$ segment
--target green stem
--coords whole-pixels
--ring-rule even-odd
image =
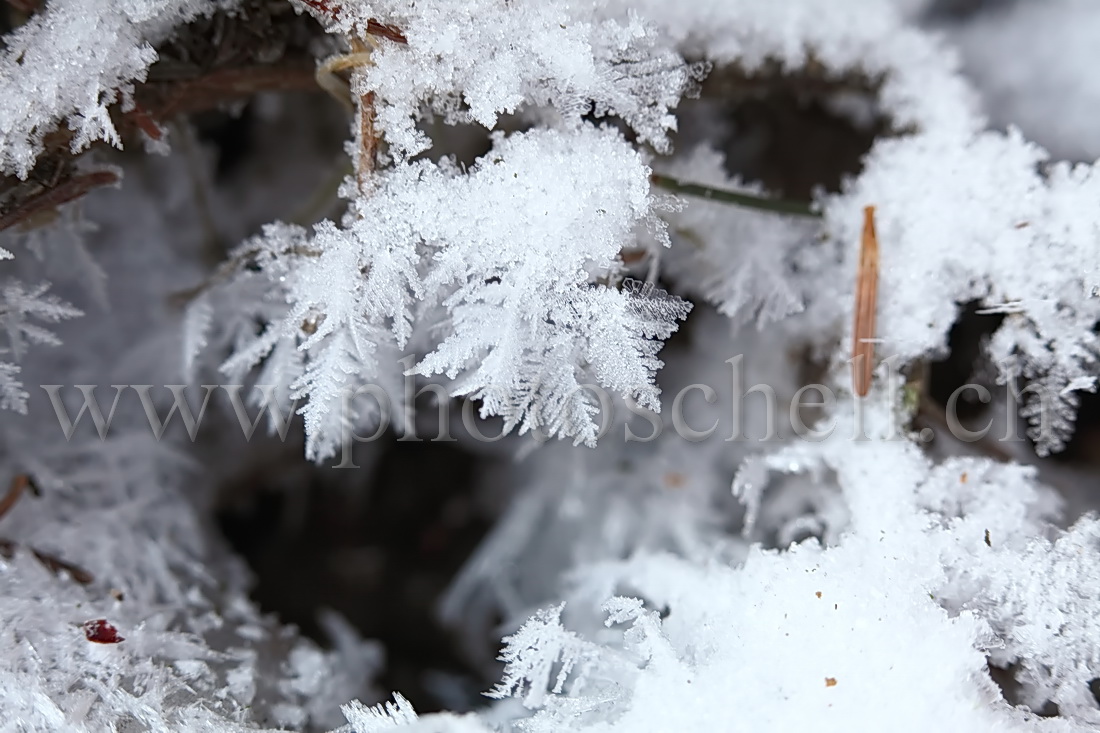
[[[773,199],[742,193],[735,192],[687,182],[655,173],[649,177],[654,185],[676,193],[766,211],[790,215],[819,218],[821,214],[811,208],[810,204],[804,202],[778,199]]]

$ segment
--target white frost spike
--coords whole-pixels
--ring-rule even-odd
[[[192,381],[194,371],[195,361],[206,345],[214,314],[214,308],[209,298],[203,295],[191,302],[186,309],[183,326],[183,351],[184,373],[188,381]]]
[[[1058,395],[1065,396],[1072,392],[1080,391],[1095,392],[1097,378],[1093,376],[1082,376],[1072,379],[1070,382]]]
[[[338,733],[379,733],[400,728],[414,723],[419,719],[410,702],[399,693],[393,693],[394,700],[369,707],[355,700],[341,708],[349,724]]]

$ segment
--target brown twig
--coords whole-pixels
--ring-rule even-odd
[[[91,573],[76,565],[52,555],[30,547],[30,551],[40,563],[53,573],[58,574],[63,571],[68,573],[77,582],[84,585],[90,584],[94,579]],[[29,490],[33,493],[38,494],[37,487],[30,476],[26,474],[17,474],[13,479],[5,495],[0,501],[0,518],[6,515],[18,501],[24,491]],[[19,545],[11,540],[0,539],[0,557],[11,560]]]
[[[357,182],[361,195],[369,191],[375,168],[379,141],[375,124],[376,119],[375,96],[374,92],[367,92],[356,98],[356,111],[358,122],[356,129],[356,152],[354,164]],[[372,39],[368,39],[371,45],[361,39],[353,38],[348,40],[352,52],[322,67],[324,74],[319,73],[317,77],[320,85],[333,93],[334,72],[342,68],[352,68],[352,89],[356,86],[356,76],[362,74],[362,68],[369,63],[371,48],[379,45]],[[380,37],[402,44],[407,44],[407,38],[397,27],[369,18],[366,29],[367,35]],[[333,0],[300,0],[315,11],[333,20],[339,17],[342,8]],[[326,84],[324,79],[329,79],[330,83]]]
[[[7,3],[12,7],[25,14],[30,14],[38,10],[41,4],[41,0],[7,0]]]
[[[252,96],[262,91],[309,91],[317,89],[313,67],[302,64],[280,64],[267,66],[252,66],[217,70],[194,78],[181,81],[170,86],[164,102],[151,113],[153,120],[167,120],[178,115],[211,109],[225,103]]]
[[[39,562],[54,574],[60,574],[62,571],[67,573],[78,583],[82,585],[86,585],[90,584],[94,581],[94,577],[91,573],[77,565],[63,560],[55,556],[30,548],[31,552]]]
[[[371,186],[371,181],[375,169],[378,144],[377,132],[375,128],[375,96],[373,92],[368,92],[359,96],[357,100],[356,153],[354,164],[358,186],[361,195],[367,194]],[[369,59],[369,47],[361,41],[353,38],[351,45],[354,57]],[[358,64],[353,71],[353,89],[355,86],[356,76],[363,74],[362,67],[368,62]]]
[[[287,59],[277,64],[253,64],[185,75],[181,78],[159,79],[151,70],[150,80],[135,89],[139,104],[127,113],[115,112],[116,125],[123,136],[139,131],[156,140],[163,136],[162,125],[177,116],[204,111],[266,91],[314,91],[318,89],[313,61],[304,56]],[[117,175],[106,171],[72,176],[70,147],[73,134],[71,130],[59,129],[47,134],[43,142],[45,150],[40,159],[39,168],[56,169],[59,175],[43,179],[37,171],[32,173],[33,183],[10,177],[0,177],[0,197],[6,196],[6,209],[0,212],[0,231],[31,220],[83,195],[95,187],[117,182]],[[378,142],[374,128],[375,116],[373,94],[359,100],[359,169],[364,173],[359,182],[364,185],[373,171]],[[399,28],[371,19],[366,24],[367,35],[405,44],[408,40]],[[333,17],[339,12],[336,0],[302,0],[316,12]],[[37,7],[40,0],[5,0],[16,7]]]
[[[392,25],[382,23],[374,19],[368,19],[366,31],[368,34],[384,38],[402,44],[407,44],[407,38],[400,29]],[[340,7],[330,0],[299,0],[304,4],[322,15],[334,20],[338,19],[340,14]]]
[[[407,38],[399,28],[389,24],[384,24],[373,19],[369,19],[367,25],[367,32],[372,35],[378,36],[402,44],[408,44]]]
[[[368,92],[360,98],[358,108],[359,119],[358,134],[358,152],[356,168],[357,179],[361,193],[367,193],[376,164],[378,140],[375,128],[375,96],[373,92]]]
[[[339,14],[338,8],[334,7],[329,0],[301,0],[302,3],[317,12],[331,19],[336,19]]]
[[[138,130],[155,139],[162,137],[161,123],[177,116],[206,110],[265,91],[312,91],[317,89],[313,67],[303,60],[296,63],[221,69],[197,77],[171,82],[149,82],[138,89],[138,96],[144,101],[128,113],[119,115],[117,119],[119,130],[124,136]],[[32,187],[14,177],[0,178],[0,194],[12,189],[6,211],[0,211],[0,231],[21,223],[37,215],[80,197],[95,187],[117,182],[117,174],[103,171],[66,178],[62,173],[71,167],[64,163],[68,158],[73,133],[68,129],[51,132],[44,140],[45,151],[38,168],[54,165],[58,174],[39,181],[39,187]]]
[[[117,174],[111,171],[103,170],[75,176],[53,187],[35,194],[18,203],[10,210],[0,215],[0,231],[4,230],[78,198],[95,188],[116,183],[119,179]]]
[[[27,474],[17,474],[13,479],[3,499],[0,499],[0,518],[6,515],[18,501],[24,490],[29,489],[34,493],[37,493],[37,489],[31,479]]]
[[[133,109],[127,115],[130,121],[151,139],[158,141],[163,138],[163,131],[146,110],[139,104],[135,102]]]

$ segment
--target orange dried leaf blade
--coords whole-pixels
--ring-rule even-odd
[[[858,396],[863,397],[869,392],[874,368],[874,342],[876,326],[877,293],[879,258],[873,205],[864,208],[864,217],[859,266],[857,274],[852,353],[853,389]]]

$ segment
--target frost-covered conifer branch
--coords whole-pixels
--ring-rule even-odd
[[[628,67],[650,80],[684,90],[692,74],[671,56],[657,65],[628,66],[646,37],[639,25],[629,32],[606,20],[600,28],[618,34],[611,43],[586,21],[549,32],[575,38],[577,52],[591,57],[588,70],[546,67],[537,52],[514,71],[532,76],[514,80],[527,99],[505,85],[482,86],[504,67],[431,51],[438,25],[424,38],[417,35],[420,24],[445,22],[457,32],[479,33],[476,14],[489,9],[475,2],[442,18],[431,8],[410,15],[408,9],[360,17],[358,6],[306,4],[348,39],[351,55],[327,66],[352,68],[351,91],[357,109],[353,132],[354,180],[346,189],[351,205],[341,227],[319,224],[309,245],[322,253],[317,263],[273,267],[291,305],[280,332],[310,356],[290,370],[293,394],[310,400],[304,408],[312,457],[327,457],[356,417],[338,417],[344,399],[368,379],[379,375],[378,348],[404,348],[413,328],[413,304],[427,299],[453,312],[452,334],[443,333],[416,370],[424,374],[470,372],[453,390],[482,400],[482,416],[501,415],[524,431],[545,425],[551,433],[591,442],[595,436],[594,407],[580,377],[589,369],[598,382],[656,408],[656,340],[666,337],[687,309],[670,301],[667,310],[640,318],[628,296],[594,283],[601,272],[615,273],[617,253],[628,244],[631,230],[649,216],[647,169],[625,140],[580,120],[578,104],[588,99],[599,108],[623,115],[639,127],[671,124],[663,103],[655,106],[632,90]],[[414,103],[439,104],[443,88],[388,86],[393,65],[453,84],[458,61],[468,103],[483,95],[485,111],[478,120],[491,127],[501,111],[548,102],[566,115],[564,129],[495,138],[495,150],[466,175],[449,165],[407,159],[424,144],[406,134]],[[226,369],[252,365],[271,354],[280,338],[270,326],[243,358],[226,362]],[[594,199],[582,207],[562,206],[562,192],[584,190]],[[374,170],[378,138],[385,138],[394,167]],[[464,223],[432,209],[435,204],[483,214]],[[519,174],[544,165],[563,178],[555,182]],[[585,170],[588,156],[616,160],[617,169]],[[529,38],[519,30],[532,19],[516,13],[516,38]],[[590,340],[596,333],[616,345],[609,349]],[[486,319],[504,325],[503,333],[493,335]],[[323,298],[314,288],[323,281],[329,291]],[[403,119],[392,117],[396,109],[407,110]],[[381,45],[367,53],[367,42]]]

